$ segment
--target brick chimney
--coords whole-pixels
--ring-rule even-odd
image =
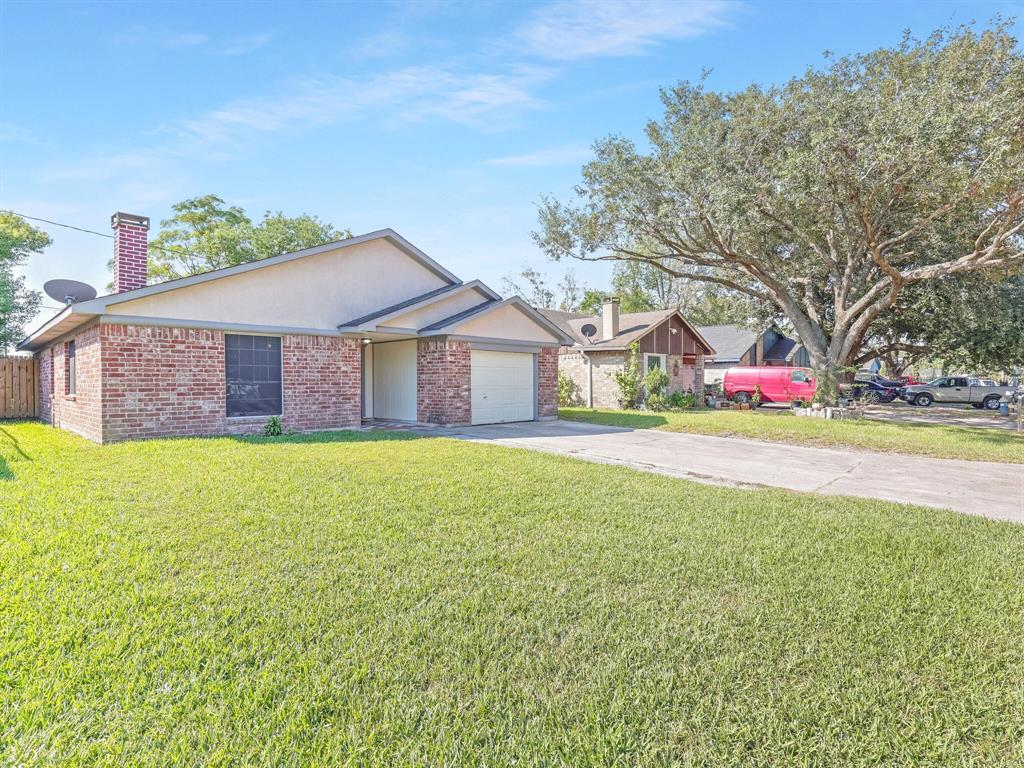
[[[149,218],[117,211],[111,218],[111,225],[114,232],[114,277],[113,282],[115,294],[144,287],[147,283],[148,263],[148,240]]]
[[[603,299],[602,310],[603,329],[602,340],[606,341],[615,337],[619,332],[619,298],[616,296],[608,296]]]

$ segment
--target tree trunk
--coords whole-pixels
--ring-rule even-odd
[[[814,402],[830,405],[836,405],[840,394],[840,385],[846,380],[850,378],[848,371],[849,361],[842,362],[827,354],[823,355],[817,354],[812,350],[808,350],[812,368],[815,373],[816,384]]]

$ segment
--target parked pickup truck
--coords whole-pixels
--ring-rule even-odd
[[[899,395],[909,403],[920,406],[928,406],[933,403],[942,404],[970,404],[977,408],[983,407],[990,410],[998,409],[1000,399],[1005,395],[1012,394],[1012,388],[1001,386],[992,386],[983,384],[977,379],[959,376],[937,378],[926,384],[906,386]]]

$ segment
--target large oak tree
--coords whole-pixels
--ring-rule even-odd
[[[922,41],[906,36],[898,47],[845,58],[827,57],[825,65],[777,87],[752,86],[740,93],[716,93],[699,84],[684,83],[662,93],[665,116],[647,126],[648,150],[617,136],[598,141],[573,202],[543,201],[536,239],[551,258],[639,260],[681,277],[707,282],[776,305],[793,324],[819,373],[823,397],[833,397],[838,376],[861,356],[875,321],[894,306],[908,287],[952,275],[1007,267],[1024,260],[1024,61],[1006,23],[979,31],[969,28],[945,29]]]

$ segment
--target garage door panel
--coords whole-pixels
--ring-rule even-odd
[[[535,397],[534,362],[532,353],[499,352],[472,350],[471,355],[471,393],[472,423],[479,424],[533,420]]]

